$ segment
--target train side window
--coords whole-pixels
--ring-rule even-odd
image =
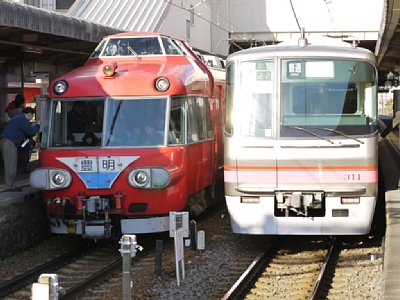
[[[194,98],[189,98],[188,101],[188,133],[187,140],[188,138],[188,143],[198,142],[199,140],[199,124],[197,123],[196,110],[197,112],[196,105],[196,99]]]
[[[166,55],[182,55],[182,53],[175,43],[170,39],[166,38],[162,38],[162,43],[165,50]]]
[[[233,133],[233,123],[232,119],[233,107],[233,99],[235,84],[235,79],[234,77],[236,69],[234,64],[233,63],[228,66],[226,76],[226,84],[225,105],[225,124],[224,129],[227,134],[232,135]]]
[[[214,133],[213,122],[211,114],[210,106],[208,100],[207,102],[207,98],[204,102],[205,104],[206,125],[207,134],[207,138],[210,139],[214,137]]]
[[[173,145],[179,144],[183,144],[184,142],[184,132],[183,128],[184,122],[184,103],[182,99],[172,99],[171,101],[170,118],[169,125],[168,140],[168,144]]]
[[[206,120],[207,120],[206,115],[206,107],[205,103],[207,102],[205,98],[200,97],[196,97],[196,109],[195,114],[199,130],[198,133],[199,140],[205,140],[207,136],[206,131],[207,133]]]
[[[190,98],[188,100],[188,143],[198,142],[206,139],[207,137],[206,114],[206,110],[205,106],[206,98],[200,97]]]

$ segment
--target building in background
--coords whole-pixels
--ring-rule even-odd
[[[22,91],[26,94],[29,101],[38,97],[38,92],[45,93],[49,80],[83,63],[92,50],[104,35],[125,31],[152,31],[161,32],[187,41],[196,49],[223,56],[243,48],[280,42],[285,39],[298,37],[303,27],[308,35],[323,35],[338,36],[345,40],[356,40],[363,46],[373,51],[378,38],[385,0],[308,0],[305,6],[303,0],[136,0],[9,0],[0,2],[0,26],[4,27],[0,35],[0,111],[12,100],[15,94]],[[5,121],[5,116],[0,113],[0,122]]]

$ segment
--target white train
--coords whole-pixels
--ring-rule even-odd
[[[246,49],[230,55],[227,60],[227,75],[224,174],[226,200],[233,232],[247,234],[294,235],[360,235],[369,233],[374,214],[377,195],[378,168],[377,155],[377,72],[374,55],[370,51],[344,42],[326,38],[307,40],[303,38],[296,41],[285,42],[275,45]]]

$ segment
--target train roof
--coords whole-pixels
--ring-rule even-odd
[[[245,59],[266,56],[283,57],[287,56],[291,57],[296,56],[302,56],[307,57],[311,56],[316,57],[331,57],[354,58],[369,60],[375,64],[375,57],[373,53],[367,49],[355,46],[353,44],[333,38],[323,37],[314,37],[305,39],[306,43],[302,47],[299,43],[300,39],[292,39],[273,45],[263,46],[246,49],[231,54],[227,59],[227,61],[238,59],[242,57]]]
[[[108,36],[102,40],[82,67],[75,69],[57,78],[52,82],[51,86],[62,79],[70,86],[62,97],[89,97],[109,95],[145,95],[149,96],[155,94],[154,82],[161,77],[169,78],[171,86],[168,91],[161,93],[165,95],[170,94],[198,93],[197,89],[204,86],[203,90],[208,90],[212,94],[214,82],[225,82],[225,71],[212,71],[204,65],[186,43],[163,34],[146,32],[127,32]],[[56,97],[52,90],[49,86],[49,95]]]
[[[161,36],[169,38],[174,38],[170,36],[162,33],[154,32],[121,32],[123,33],[111,34],[113,35],[103,36],[105,37],[102,39],[106,39],[116,37],[146,37],[153,36],[151,37]]]

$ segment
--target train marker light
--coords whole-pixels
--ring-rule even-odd
[[[162,189],[170,184],[171,178],[169,171],[163,168],[151,167],[152,168],[135,169],[130,172],[128,176],[128,181],[130,185],[137,188],[150,189]]]
[[[170,81],[165,77],[160,77],[156,79],[155,84],[156,89],[161,92],[164,92],[168,90],[170,86]]]
[[[341,197],[341,204],[359,204],[360,202],[360,198],[358,197]]]
[[[59,80],[58,82],[57,80],[53,86],[53,90],[55,94],[60,95],[64,94],[68,88],[68,85],[66,81],[64,80]]]
[[[241,197],[241,203],[258,203],[260,202],[260,198],[258,197]]]
[[[116,62],[111,62],[113,63],[107,64],[103,67],[103,72],[106,77],[113,77],[115,75],[116,71],[116,70],[118,66]]]
[[[30,177],[30,185],[35,188],[40,188],[46,190],[53,190],[65,188],[71,184],[72,180],[71,174],[66,170],[62,169],[50,168],[40,168],[31,172]]]

